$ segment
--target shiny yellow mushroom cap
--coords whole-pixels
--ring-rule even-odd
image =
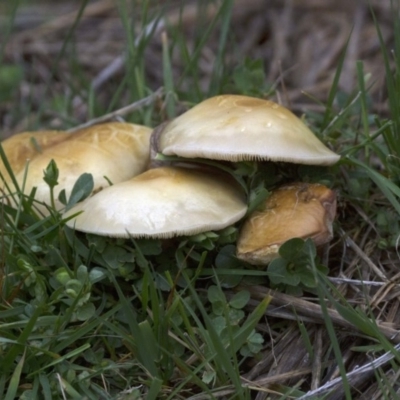
[[[189,158],[204,158],[230,161],[263,160],[280,161],[313,165],[331,165],[337,162],[340,157],[325,146],[302,121],[286,108],[271,101],[239,95],[221,95],[207,99],[167,124],[158,135],[158,151],[165,155],[172,155]]]
[[[60,131],[38,131],[34,132],[23,132],[12,136],[4,140],[1,144],[14,175],[23,170],[27,161],[34,158],[48,148],[68,139],[71,135],[66,132]],[[0,159],[0,171],[7,183],[10,180],[4,164]]]
[[[149,153],[151,128],[140,125],[125,123],[114,122],[96,125],[70,134],[68,139],[46,149],[41,153],[37,155],[30,161],[24,192],[29,193],[33,187],[37,187],[35,199],[49,204],[50,196],[49,186],[43,181],[43,172],[52,159],[56,162],[59,172],[58,184],[55,188],[55,197],[57,198],[60,191],[65,189],[68,198],[74,184],[80,175],[84,173],[89,173],[93,175],[95,192],[109,185],[109,181],[115,183],[127,180],[145,170],[149,161]],[[24,177],[24,171],[16,175],[17,181],[22,184]],[[57,209],[61,208],[62,204],[56,202]]]
[[[333,236],[332,225],[336,212],[336,196],[335,192],[320,184],[295,183],[281,187],[272,192],[261,209],[255,211],[248,217],[240,230],[237,245],[237,257],[256,266],[266,264],[278,256],[279,247],[288,240],[293,238],[312,239],[317,246],[329,242]]]
[[[127,181],[109,187],[80,203],[67,212],[63,217],[67,218],[78,212],[83,212],[68,222],[68,226],[84,232],[114,237],[151,237],[166,238],[182,235],[191,235],[206,231],[222,229],[236,222],[244,216],[247,208],[244,195],[238,186],[226,177],[199,171],[194,169],[171,167],[162,167],[149,170]]]

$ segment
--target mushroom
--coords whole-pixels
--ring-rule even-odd
[[[154,131],[152,141],[155,145],[157,151],[168,156],[173,155],[188,158],[202,158],[231,161],[260,160],[282,161],[303,164],[331,165],[337,162],[340,157],[325,146],[300,119],[287,109],[271,101],[239,95],[221,95],[207,99],[167,124],[161,126]]]
[[[173,167],[162,167],[149,170],[125,182],[119,183],[107,188],[73,207],[63,217],[68,218],[81,211],[83,212],[67,222],[68,226],[84,232],[114,237],[129,237],[168,238],[180,235],[191,235],[206,231],[222,229],[236,222],[244,216],[247,209],[243,193],[229,177],[206,173],[193,169]]]
[[[25,192],[29,193],[33,187],[37,188],[35,196],[36,200],[47,203],[50,198],[50,189],[43,179],[43,172],[52,158],[56,163],[59,170],[58,184],[55,189],[55,197],[57,198],[60,191],[65,189],[67,196],[79,176],[84,173],[91,173],[94,181],[94,191],[98,191],[109,185],[109,181],[114,183],[127,180],[145,170],[149,160],[149,144],[151,129],[144,126],[126,123],[113,122],[93,126],[70,134],[68,139],[45,149],[30,161],[25,186]],[[21,185],[26,172],[22,171],[15,176],[17,180]],[[56,200],[56,208],[60,209],[64,206]]]
[[[14,135],[8,138],[1,143],[3,149],[14,175],[24,169],[27,161],[35,157],[48,148],[67,139],[71,136],[69,133],[61,131],[38,131],[36,132],[25,132]],[[10,178],[3,162],[0,159],[0,172],[6,182],[10,182]]]
[[[253,265],[260,265],[267,264],[273,259],[277,257],[280,246],[289,239],[296,238],[311,238],[317,246],[327,243],[333,238],[332,224],[336,213],[336,193],[322,184],[295,183],[278,188],[269,196],[261,209],[253,212],[245,221],[239,233],[237,244],[237,257]]]

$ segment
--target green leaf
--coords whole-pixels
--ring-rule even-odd
[[[43,180],[47,183],[50,188],[54,188],[58,183],[59,171],[57,166],[54,160],[52,159],[44,171],[43,170],[44,174]]]
[[[225,317],[224,317],[220,315],[217,316],[211,320],[213,326],[218,335],[221,335],[221,333],[226,326],[226,321]]]
[[[233,75],[233,81],[235,86],[240,93],[244,95],[257,96],[264,94],[263,92],[267,90],[265,73],[262,59],[257,59],[245,58],[242,64],[238,65],[234,70]]]
[[[317,252],[315,244],[312,239],[308,238],[304,241],[303,251],[307,256],[313,258],[311,259],[315,259],[317,255]]]
[[[269,278],[272,283],[277,284],[285,282],[285,277],[287,273],[286,267],[287,265],[287,261],[282,258],[278,258],[271,261],[267,269],[268,274]]]
[[[221,248],[218,253],[215,260],[215,266],[219,269],[240,269],[244,267],[245,263],[240,260],[236,257],[236,245],[230,244]]]
[[[236,309],[242,309],[247,304],[250,299],[250,294],[247,290],[242,290],[234,295],[230,300],[229,303],[230,306]]]
[[[93,317],[95,315],[96,309],[93,303],[86,303],[77,310],[76,315],[76,316],[79,321],[86,321]]]
[[[233,326],[237,325],[242,321],[245,316],[245,314],[243,310],[239,309],[230,308],[228,312],[228,317],[230,325]]]
[[[223,315],[224,311],[226,307],[226,302],[224,301],[215,301],[213,302],[212,303],[212,310],[215,315]]]
[[[88,268],[84,265],[80,265],[77,270],[76,276],[78,280],[82,282],[82,283],[87,282],[89,274],[88,273]]]
[[[296,274],[299,278],[302,284],[303,284],[307,287],[311,288],[315,288],[317,284],[317,282],[314,275],[312,271],[308,265],[304,265],[306,266],[301,266],[297,268],[295,272]]]
[[[92,192],[94,187],[94,182],[92,174],[88,173],[83,173],[77,180],[74,185],[71,192],[66,209],[67,211],[71,208],[77,203],[83,200],[89,196]]]
[[[302,251],[304,246],[304,242],[302,239],[298,238],[294,238],[287,241],[280,246],[279,251],[279,255],[286,260],[291,260],[296,259],[298,254]]]
[[[248,215],[264,204],[266,199],[270,196],[270,192],[264,187],[260,187],[250,192],[249,204],[248,209],[246,215]]]
[[[67,204],[67,200],[66,193],[65,189],[63,189],[59,192],[58,199],[62,205],[63,204],[65,207]]]
[[[211,303],[222,302],[222,303],[226,303],[226,298],[222,290],[217,287],[218,286],[212,285],[208,288],[207,295],[208,293],[208,298]]]
[[[202,381],[207,384],[211,384],[212,381],[215,381],[216,377],[216,375],[215,371],[211,370],[205,370],[202,375]]]

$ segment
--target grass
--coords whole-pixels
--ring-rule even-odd
[[[323,182],[340,191],[339,213],[335,227],[336,235],[329,254],[318,255],[312,242],[291,242],[284,248],[280,265],[295,265],[294,272],[283,278],[272,274],[274,266],[266,270],[255,269],[235,258],[235,244],[238,227],[175,239],[166,247],[161,240],[139,239],[122,240],[75,233],[66,226],[61,214],[52,209],[49,217],[41,217],[32,193],[23,194],[23,188],[4,190],[15,198],[15,207],[3,200],[1,212],[0,329],[0,399],[258,399],[363,399],[365,395],[380,399],[400,397],[397,381],[400,364],[397,309],[397,280],[400,198],[399,178],[398,85],[400,25],[393,16],[396,44],[393,55],[387,52],[377,19],[375,25],[384,59],[390,115],[387,119],[372,113],[368,77],[361,62],[356,63],[357,86],[345,96],[338,86],[346,53],[344,48],[322,113],[310,113],[307,120],[322,139],[342,154],[342,160],[331,169],[252,163],[224,167],[246,188],[251,210],[267,196],[270,187],[291,179]],[[41,105],[24,103],[10,118],[16,119],[35,110],[31,128],[45,125],[54,114],[64,130],[75,127],[80,121],[74,112],[77,99],[85,102],[88,120],[142,99],[156,90],[146,69],[146,55],[164,23],[159,50],[163,60],[160,69],[164,96],[124,116],[127,121],[155,126],[209,96],[230,91],[264,98],[276,94],[277,86],[267,81],[261,60],[251,59],[226,61],[238,52],[238,38],[230,31],[234,1],[223,0],[213,15],[207,16],[208,1],[194,4],[199,18],[193,28],[190,47],[183,32],[184,6],[174,23],[163,18],[169,7],[153,8],[148,1],[139,5],[119,0],[118,9],[126,43],[122,77],[105,82],[106,101],[90,83],[75,54],[75,32],[89,3],[82,1],[50,69]],[[0,70],[8,76],[9,101],[22,79],[18,68],[0,63]],[[67,201],[70,206],[92,191],[89,175],[81,178]],[[2,37],[0,61],[7,43],[12,38],[13,24],[19,9],[15,1]],[[200,63],[211,45],[216,58],[206,76]],[[51,187],[57,184],[57,165],[50,164],[43,177]],[[62,63],[67,63],[74,73],[62,77]],[[352,284],[332,282],[334,277],[352,279]],[[64,89],[60,93],[52,88],[61,80]],[[146,34],[138,34],[137,26],[149,28]],[[286,293],[282,299],[267,287]],[[9,165],[0,146],[1,161]],[[382,360],[378,367],[370,364],[374,359]],[[132,18],[132,7],[142,20]],[[393,15],[399,14],[393,4]]]

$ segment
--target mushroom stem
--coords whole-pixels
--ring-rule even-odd
[[[161,152],[160,151],[159,143],[161,135],[165,127],[168,123],[170,121],[165,121],[167,122],[162,123],[155,128],[151,134],[150,139],[150,157],[149,164],[147,169],[157,168],[158,167],[171,165],[173,163],[172,162],[164,160],[156,160],[157,154]]]

